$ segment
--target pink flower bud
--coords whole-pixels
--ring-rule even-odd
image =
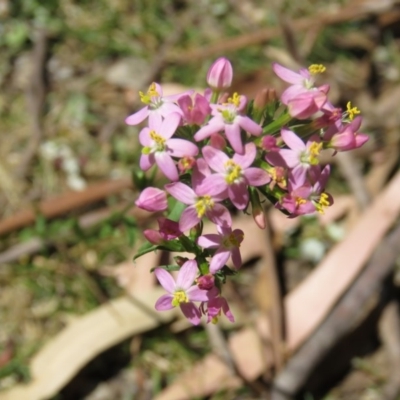
[[[148,229],[144,231],[143,234],[145,237],[151,244],[155,245],[159,245],[163,243],[163,239],[158,231],[152,229]]]
[[[200,289],[205,290],[209,290],[213,288],[214,286],[214,281],[215,279],[213,275],[211,274],[206,274],[208,275],[204,275],[197,278],[197,284]]]
[[[166,193],[162,190],[152,187],[148,187],[142,191],[139,197],[135,203],[138,207],[143,209],[147,211],[163,211],[168,208],[167,197]]]
[[[207,76],[207,82],[210,87],[217,90],[221,90],[226,89],[230,87],[232,82],[233,72],[232,66],[229,60],[223,57],[216,60],[211,66],[208,71]]]

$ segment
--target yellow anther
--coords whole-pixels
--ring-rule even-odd
[[[306,203],[306,199],[305,199],[301,197],[296,197],[295,200],[296,206],[299,206]]]
[[[229,185],[235,183],[242,175],[242,168],[232,160],[228,160],[225,164],[226,171],[227,173],[225,179],[226,181]]]
[[[152,99],[152,97],[158,97],[160,96],[156,88],[156,84],[153,82],[150,86],[146,94],[140,91],[139,94],[141,102],[148,105],[149,104],[151,103]]]
[[[351,106],[351,102],[349,101],[346,106],[347,110],[347,113],[350,120],[351,122],[354,118],[356,114],[357,115],[361,113],[361,112],[356,106],[354,107]]]
[[[276,168],[272,168],[268,171],[271,176],[272,180],[279,184],[281,186],[286,188],[287,182],[283,172],[283,168],[281,167],[274,167]]]
[[[239,248],[241,243],[243,240],[243,236],[242,234],[236,235],[232,232],[232,233],[225,237],[223,241],[223,243],[224,247],[229,249],[230,248],[235,247]]]
[[[188,303],[189,301],[189,300],[184,290],[179,290],[174,293],[172,302],[170,303],[175,307],[177,307],[179,304],[184,303]]]
[[[313,64],[308,67],[309,72],[313,75],[318,74],[325,72],[326,68],[324,65],[320,64]]]
[[[309,156],[308,160],[309,164],[313,165],[317,165],[319,164],[319,160],[318,157],[322,148],[323,144],[322,142],[320,143],[314,142],[310,145],[309,150]]]
[[[323,214],[325,210],[326,207],[330,206],[330,204],[329,197],[327,193],[323,192],[324,193],[321,193],[319,200],[315,204],[316,210],[321,214]]]
[[[228,98],[228,103],[235,105],[237,108],[240,104],[240,95],[236,92],[235,92],[232,97]]]
[[[158,151],[163,151],[165,147],[165,143],[166,141],[163,137],[158,134],[153,130],[151,130],[149,134],[151,139],[155,142],[157,150]]]
[[[200,197],[196,203],[195,202],[195,206],[197,213],[198,218],[202,218],[208,210],[213,208],[214,206],[214,202],[211,197],[212,196],[206,195],[201,197]]]

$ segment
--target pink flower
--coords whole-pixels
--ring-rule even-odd
[[[157,221],[159,226],[159,230],[149,229],[145,230],[143,233],[147,240],[151,243],[157,245],[162,244],[163,242],[172,240],[177,238],[183,234],[179,229],[179,224],[176,222],[171,220],[164,217],[157,218]]]
[[[155,274],[161,285],[168,293],[160,297],[157,301],[155,305],[156,310],[161,311],[169,310],[175,307],[179,306],[185,316],[192,324],[197,325],[200,323],[201,313],[198,307],[192,301],[206,302],[212,299],[214,295],[214,291],[200,289],[197,285],[193,285],[198,272],[197,262],[194,260],[190,260],[185,262],[179,271],[176,282],[170,273],[161,268],[155,268]]]
[[[154,211],[164,211],[168,208],[167,197],[165,191],[153,187],[149,187],[144,189],[141,193],[139,197],[135,202],[136,206],[147,211],[153,212]]]
[[[289,149],[281,149],[278,154],[282,157],[290,171],[293,178],[298,186],[302,185],[306,180],[307,172],[310,168],[319,164],[319,159],[318,157],[323,144],[315,140],[308,140],[307,145],[293,132],[287,129],[281,129],[281,137]]]
[[[215,224],[223,226],[231,226],[232,222],[230,213],[226,207],[218,203],[226,198],[226,193],[216,194],[207,193],[207,190],[202,189],[201,184],[209,171],[203,159],[199,159],[192,175],[192,188],[180,182],[177,182],[165,185],[166,191],[179,201],[189,206],[182,213],[179,223],[179,227],[182,232],[189,230],[201,221],[204,216],[211,220]]]
[[[288,105],[290,115],[296,118],[304,119],[309,117],[321,109],[327,100],[327,96],[326,95],[329,89],[329,85],[324,85],[319,87],[315,87],[315,80],[314,76],[319,73],[324,71],[326,69],[321,65],[312,65],[307,69],[302,69],[297,73],[286,68],[277,63],[273,63],[273,71],[283,80],[292,84],[292,85],[283,92],[281,96],[282,103]]]
[[[222,311],[231,323],[235,322],[234,317],[225,298],[221,296],[218,297],[215,297],[209,301],[208,301],[207,305],[207,309],[205,311],[205,303],[202,303],[201,309],[206,316],[207,314],[207,323],[211,322],[215,324],[217,323]]]
[[[162,118],[166,118],[169,114],[174,113],[182,114],[181,110],[174,102],[178,100],[182,95],[191,94],[194,90],[187,91],[183,93],[169,96],[163,96],[163,92],[161,86],[157,83],[152,82],[146,94],[139,92],[142,103],[146,104],[146,106],[140,110],[126,118],[125,123],[129,125],[136,125],[142,122],[145,118],[149,117],[150,124],[161,123]]]
[[[328,129],[324,135],[323,140],[327,142],[327,147],[332,148],[337,151],[346,151],[354,149],[362,146],[369,139],[368,135],[362,133],[358,133],[358,129],[361,127],[362,117],[357,117],[348,124],[344,125],[338,130],[335,126]]]
[[[240,245],[244,238],[244,234],[242,230],[238,229],[233,230],[229,227],[223,227],[217,226],[218,234],[208,234],[198,237],[197,244],[204,248],[217,248],[215,253],[210,262],[210,271],[213,275],[224,266],[230,257],[232,257],[232,261],[236,269],[240,268],[242,264],[241,256],[239,251]]]
[[[245,209],[249,201],[249,196],[247,188],[248,185],[257,186],[261,186],[267,184],[270,180],[268,173],[260,168],[250,167],[255,159],[257,151],[254,143],[248,143],[245,147],[244,155],[235,154],[231,160],[225,153],[210,146],[203,147],[203,156],[210,168],[217,172],[217,173],[205,178],[202,184],[203,189],[214,194],[220,193],[226,190],[233,204],[240,210]]]
[[[204,140],[214,134],[224,131],[227,139],[234,150],[237,154],[244,154],[244,148],[241,137],[241,128],[253,135],[258,136],[262,133],[262,127],[248,117],[240,114],[247,102],[246,98],[235,93],[232,98],[228,98],[228,103],[222,104],[211,104],[213,118],[193,136],[196,141]]]
[[[289,182],[288,194],[284,196],[281,202],[281,206],[291,213],[291,218],[299,215],[310,214],[316,211],[322,214],[325,210],[325,208],[333,204],[333,200],[332,196],[324,191],[330,172],[330,166],[328,165],[323,169],[315,168],[310,175],[311,182],[307,182],[301,186],[296,186],[296,183]]]
[[[193,100],[191,96],[186,94],[180,97],[177,101],[183,113],[183,118],[186,123],[191,124],[201,125],[204,123],[205,119],[211,112],[211,108],[209,103],[207,99],[203,96],[197,93],[196,94]]]
[[[177,168],[174,161],[171,157],[176,157],[195,156],[199,153],[196,145],[186,140],[180,139],[170,139],[176,130],[181,118],[178,113],[171,113],[162,121],[156,120],[150,121],[149,127],[143,128],[139,135],[139,141],[144,146],[140,160],[140,166],[142,170],[147,171],[155,162],[166,177],[173,181],[178,180],[179,176]]]
[[[216,90],[220,91],[228,88],[231,86],[233,75],[233,69],[231,64],[229,60],[223,57],[216,60],[211,66],[208,71],[207,76],[207,82],[210,87]]]

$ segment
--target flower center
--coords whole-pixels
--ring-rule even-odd
[[[150,86],[148,90],[145,95],[143,92],[139,92],[139,94],[141,102],[149,106],[152,110],[159,108],[163,103],[162,99],[156,88],[156,84],[153,82]]]
[[[179,291],[175,291],[172,302],[171,302],[174,307],[176,307],[182,303],[188,303],[189,301],[189,300],[185,291],[181,290],[177,290]]]
[[[244,235],[243,233],[242,233],[233,232],[228,235],[225,236],[222,242],[223,246],[228,249],[233,248],[239,248],[242,241],[243,241]]]
[[[212,209],[214,206],[214,202],[211,197],[210,195],[204,195],[206,196],[199,197],[196,203],[195,204],[195,210],[196,208],[198,218],[202,218],[208,210]]]
[[[232,160],[228,160],[225,164],[226,172],[225,181],[230,185],[238,181],[242,176],[242,168]]]
[[[166,140],[161,136],[158,134],[153,130],[151,130],[150,133],[150,137],[154,142],[153,147],[153,151],[164,151],[165,149],[165,144]]]
[[[268,172],[270,173],[272,180],[279,184],[282,187],[286,187],[287,184],[286,179],[284,175],[284,169],[281,167],[273,167],[275,168],[271,168]]]
[[[308,151],[303,152],[300,157],[300,161],[303,163],[313,165],[318,165],[319,161],[318,157],[320,153],[321,148],[322,150],[323,143],[312,142],[308,149]]]

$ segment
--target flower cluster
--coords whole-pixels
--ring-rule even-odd
[[[332,149],[334,153],[359,147],[368,140],[368,136],[358,132],[361,122],[358,109],[349,102],[344,110],[331,104],[328,99],[329,84],[317,85],[317,78],[326,68],[321,65],[313,65],[296,73],[276,63],[272,67],[277,76],[291,85],[278,98],[274,89],[262,89],[253,102],[238,93],[225,93],[231,85],[233,73],[231,63],[225,58],[218,58],[210,68],[207,75],[208,88],[202,95],[191,90],[174,96],[165,96],[159,83],[152,83],[146,93],[139,92],[145,107],[125,119],[128,125],[137,125],[148,119],[148,124],[138,133],[141,146],[140,169],[146,171],[157,165],[167,180],[162,189],[150,185],[143,190],[136,202],[137,207],[153,212],[171,211],[158,219],[159,230],[148,229],[143,233],[148,241],[135,257],[157,249],[193,254],[192,258],[175,257],[175,264],[156,268],[154,273],[167,293],[158,300],[155,306],[159,311],[179,307],[192,324],[199,324],[203,315],[209,321],[216,322],[222,312],[232,323],[234,319],[226,299],[221,295],[226,278],[241,267],[240,245],[244,239],[243,231],[232,226],[232,213],[235,209],[246,212],[251,210],[256,224],[261,228],[265,227],[262,199],[267,199],[288,216],[292,217],[317,212],[321,213],[333,203],[333,198],[325,190],[331,167],[320,165],[320,152],[325,149]],[[204,217],[215,224],[215,234],[203,234]],[[176,280],[172,277],[171,271],[178,271]],[[226,266],[230,258],[232,269]]]

